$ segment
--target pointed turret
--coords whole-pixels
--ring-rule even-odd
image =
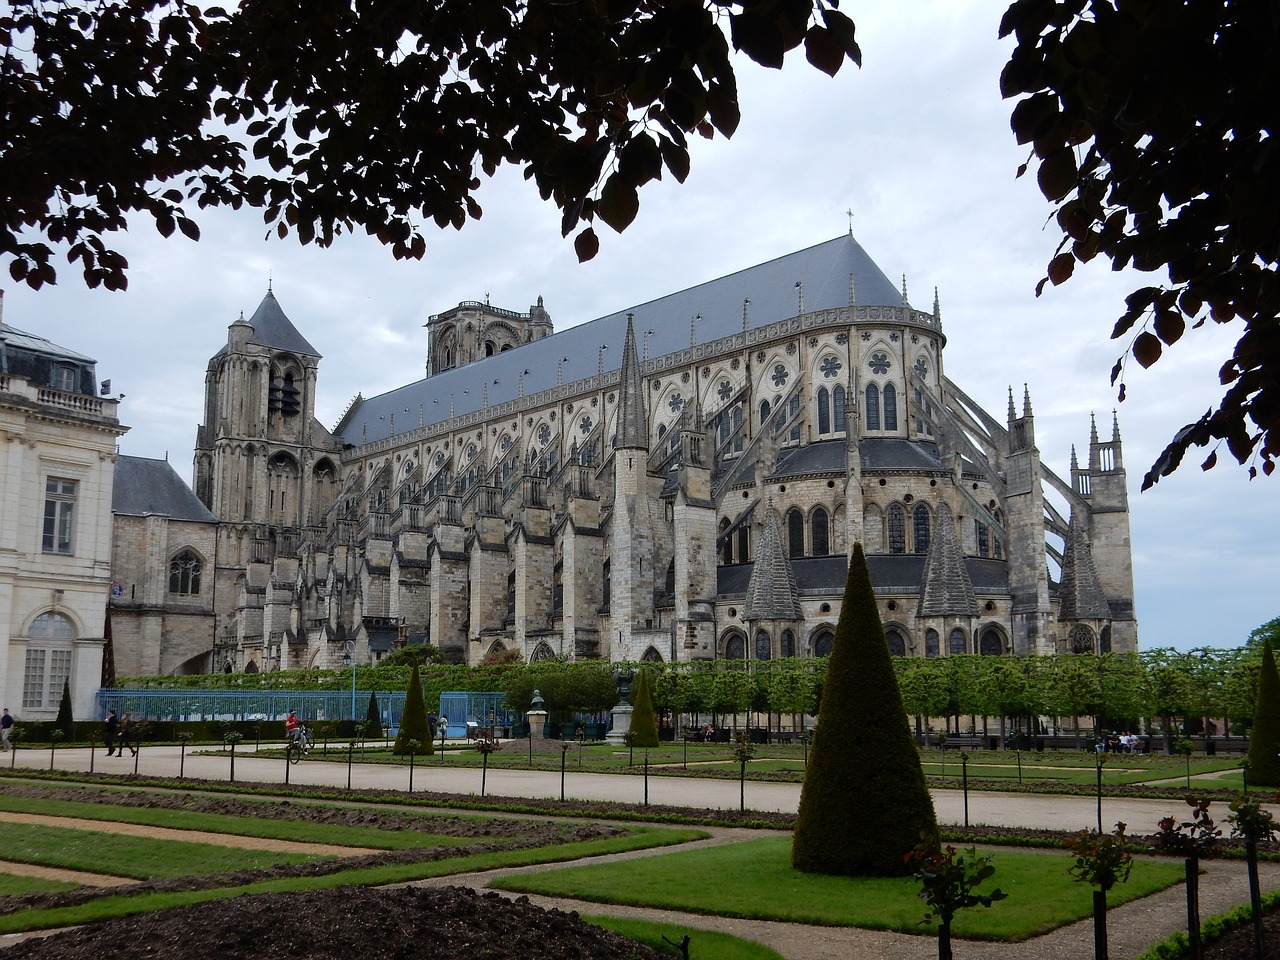
[[[926,558],[919,609],[919,617],[978,616],[979,610],[975,592],[956,536],[953,518],[949,507],[944,501],[938,504],[934,522],[934,529]]]
[[[637,356],[632,313],[628,314],[622,362],[619,403],[618,426],[615,441],[615,449],[629,449],[648,450],[648,437],[647,418],[644,403],[644,386],[640,367]]]
[[[319,352],[301,335],[292,322],[285,314],[273,293],[269,290],[248,322],[253,327],[254,333],[252,338],[254,342],[276,351],[283,351],[310,357],[321,358]]]
[[[1090,620],[1107,621],[1111,620],[1111,612],[1098,574],[1085,524],[1081,520],[1077,511],[1073,509],[1064,548],[1062,566],[1062,580],[1060,589],[1061,603],[1059,617],[1060,621]]]
[[[766,511],[756,551],[756,558],[748,586],[746,603],[743,615],[743,621],[796,621],[802,618],[796,578],[792,567],[782,547],[781,521],[776,510],[771,508]]]

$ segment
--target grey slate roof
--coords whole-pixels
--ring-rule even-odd
[[[917,592],[925,569],[925,555],[868,555],[867,561],[874,590],[885,593],[893,592],[909,594]],[[847,575],[847,558],[842,555],[833,556],[791,559],[790,563],[799,581],[804,583],[803,595],[841,595]],[[978,595],[1007,595],[1009,590],[1007,561],[965,557],[965,568]],[[747,563],[717,567],[719,596],[745,596],[754,565]]]
[[[0,321],[0,342],[5,348],[24,350],[49,356],[58,359],[72,360],[93,365],[96,361],[84,355],[60,346],[43,337],[23,331]]]
[[[765,479],[775,481],[797,476],[826,473],[845,473],[847,469],[847,448],[843,439],[811,443],[799,448],[780,459],[777,468]]]
[[[940,502],[937,507],[922,581],[919,611],[921,616],[978,616],[978,607],[974,590],[956,538],[954,522],[947,502]]]
[[[746,604],[742,617],[744,621],[765,620],[802,620],[796,576],[782,548],[781,524],[777,510],[767,509],[757,548],[757,555],[748,587]]]
[[[164,515],[176,520],[216,522],[217,518],[208,510],[167,461],[121,455],[115,463],[112,508],[114,514],[131,516]]]
[[[285,314],[272,291],[268,290],[255,312],[246,322],[242,316],[236,323],[246,323],[255,329],[250,341],[267,347],[300,355],[318,358],[322,356],[297,329]],[[227,352],[225,345],[215,356]]]
[[[1061,583],[1059,589],[1061,603],[1059,620],[1098,619],[1111,619],[1111,611],[1100,582],[1087,534],[1074,508],[1070,520],[1063,556]]]
[[[911,440],[900,438],[871,438],[859,440],[858,448],[863,470],[944,470],[936,443],[929,441]]]
[[[855,283],[857,303],[870,306],[902,306],[902,294],[849,234],[571,328],[522,346],[358,402],[346,416],[340,436],[347,445],[388,438],[392,417],[403,426],[434,425],[449,418],[451,403],[456,416],[481,410],[486,389],[491,406],[516,400],[522,375],[525,395],[555,387],[558,366],[566,384],[596,376],[600,346],[610,347],[603,353],[606,374],[621,368],[627,313],[634,313],[636,328],[648,335],[649,357],[657,357],[689,347],[691,317],[698,315],[697,338],[702,343],[742,332],[743,300],[750,299],[749,328],[760,328],[798,314],[797,282],[802,283],[806,312],[848,306],[851,274]]]

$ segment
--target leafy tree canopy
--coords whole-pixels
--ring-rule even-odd
[[[14,279],[36,288],[56,281],[55,250],[81,266],[87,285],[124,289],[128,264],[107,242],[131,220],[150,218],[160,233],[200,237],[191,209],[247,206],[261,210],[269,231],[326,247],[343,231],[363,230],[388,245],[397,258],[420,258],[425,251],[422,223],[458,227],[482,214],[473,194],[503,164],[520,164],[543,198],[555,201],[581,260],[595,256],[597,220],[621,232],[638,214],[638,187],[667,173],[683,182],[689,171],[688,134],[732,136],[740,118],[731,46],[766,67],[782,67],[785,55],[803,44],[807,61],[830,75],[860,57],[852,22],[835,8],[839,0],[442,0],[432,3],[372,0],[243,0],[231,9],[169,0],[16,0],[0,13],[5,122],[0,129],[0,181],[7,185],[0,230],[0,253]]]
[[[1176,469],[1191,446],[1214,447],[1201,468],[1213,467],[1221,443],[1254,477],[1259,466],[1269,476],[1280,453],[1280,286],[1280,158],[1275,149],[1275,91],[1280,84],[1280,23],[1272,4],[1217,0],[1016,0],[1004,15],[999,35],[1015,35],[1017,44],[1000,78],[1003,96],[1017,99],[1011,126],[1020,143],[1030,143],[1040,190],[1053,205],[1064,237],[1040,285],[1066,282],[1077,264],[1103,255],[1114,267],[1166,273],[1166,281],[1141,287],[1129,295],[1111,337],[1128,341],[1111,374],[1124,400],[1127,357],[1148,368],[1190,328],[1237,322],[1244,324],[1232,356],[1220,367],[1220,381],[1226,388],[1219,405],[1179,431],[1144,477],[1144,490]]]

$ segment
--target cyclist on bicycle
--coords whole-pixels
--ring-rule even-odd
[[[301,723],[297,718],[295,710],[290,710],[285,722],[287,736],[288,740],[291,745],[305,746],[305,729]]]

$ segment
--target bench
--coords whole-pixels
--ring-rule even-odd
[[[953,734],[947,736],[942,745],[942,749],[974,750],[983,748],[983,736],[975,734]]]

